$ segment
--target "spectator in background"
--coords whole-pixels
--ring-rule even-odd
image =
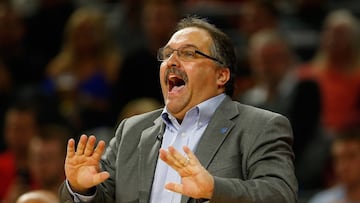
[[[39,134],[33,137],[30,141],[29,151],[28,155],[29,165],[32,183],[31,190],[37,190],[41,189],[50,191],[56,194],[61,183],[65,180],[65,176],[63,166],[65,160],[67,140],[74,136],[73,133],[67,127],[60,124],[48,124],[41,126]]]
[[[47,79],[44,84],[45,91],[52,96],[59,98],[61,111],[65,116],[73,122],[78,129],[90,129],[105,125],[111,125],[114,121],[109,121],[108,116],[112,86],[117,79],[117,73],[120,66],[120,53],[114,46],[105,24],[104,14],[97,10],[88,8],[80,8],[74,12],[67,23],[64,38],[62,49],[54,59],[48,65],[46,73]]]
[[[312,60],[301,67],[302,77],[311,77],[319,83],[322,97],[322,124],[328,134],[336,134],[337,132],[347,128],[347,126],[360,125],[360,80],[359,35],[360,37],[359,23],[356,17],[346,10],[335,10],[328,15],[324,24],[322,35],[322,40],[316,56]]]
[[[28,190],[30,182],[30,178],[27,152],[29,148],[29,143],[32,138],[38,134],[39,127],[37,110],[31,105],[27,103],[15,103],[8,108],[5,116],[4,135],[7,146],[7,150],[0,154],[0,178],[1,182],[0,187],[0,200],[4,201],[8,201],[16,199],[16,195]]]
[[[325,164],[317,161],[314,166],[310,166],[302,161],[305,157],[311,143],[319,137],[320,127],[321,99],[319,87],[315,81],[300,79],[298,73],[298,64],[297,57],[285,40],[276,30],[263,30],[257,32],[250,38],[249,47],[249,60],[253,76],[256,81],[255,86],[251,88],[238,98],[242,103],[251,105],[276,112],[286,116],[291,121],[294,137],[294,142],[293,147],[296,158],[295,165],[297,169],[306,167],[307,171],[301,170],[296,170],[300,188],[302,189],[321,185],[322,181],[320,178],[322,170],[318,168]],[[323,156],[319,153],[318,157]]]
[[[56,194],[50,191],[44,190],[33,190],[35,191],[30,191],[23,194],[16,200],[16,203],[60,203],[60,201]]]
[[[360,175],[359,171],[360,165],[360,132],[359,128],[351,128],[341,132],[336,136],[334,138],[331,149],[331,155],[333,159],[333,165],[336,179],[335,183],[332,187],[320,192],[312,197],[308,203],[351,203],[360,202]]]
[[[146,36],[146,43],[124,58],[119,74],[119,79],[114,91],[114,96],[112,108],[114,112],[114,118],[116,119],[125,104],[134,99],[142,97],[148,97],[156,99],[161,103],[163,103],[163,98],[161,92],[160,84],[158,79],[159,77],[158,71],[160,63],[156,58],[157,49],[165,44],[176,24],[181,14],[181,6],[177,0],[145,0],[142,9],[142,25]]]
[[[268,30],[279,29],[279,24],[278,11],[274,6],[272,1],[254,0],[247,0],[243,2],[239,8],[239,16],[236,20],[236,25],[237,31],[232,34],[236,47],[238,62],[238,66],[236,72],[235,88],[235,92],[234,98],[236,99],[237,96],[244,93],[247,89],[251,88],[255,83],[254,78],[252,77],[249,63],[248,50],[248,44],[251,37],[256,33],[263,30]]]
[[[42,73],[36,65],[35,61],[32,58],[32,53],[27,50],[24,46],[24,38],[26,34],[26,31],[23,20],[19,14],[13,9],[9,3],[4,2],[0,2],[0,59],[4,66],[4,69],[8,72],[9,84],[9,88],[13,91],[22,88],[26,86],[33,86],[37,85],[42,78]]]

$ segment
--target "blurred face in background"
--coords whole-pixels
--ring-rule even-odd
[[[353,32],[349,26],[350,25],[344,24],[336,24],[334,25],[329,25],[325,30],[323,36],[323,46],[324,50],[326,50],[329,55],[329,58],[334,57],[342,56],[343,54],[347,55],[355,51],[354,46],[355,40],[353,36]]]
[[[99,52],[104,45],[106,41],[105,40],[106,34],[105,21],[104,16],[100,12],[96,10],[89,9],[83,8],[85,9],[80,9],[75,12],[71,17],[67,25],[65,35],[68,45],[79,55],[84,54],[95,53]]]
[[[52,187],[57,186],[64,180],[64,176],[63,167],[65,156],[64,147],[60,141],[56,139],[43,140],[36,137],[31,140],[29,150],[29,165],[32,175],[34,179],[42,188],[47,189],[46,187]]]
[[[334,160],[334,169],[340,183],[343,183],[346,187],[359,186],[360,184],[360,175],[359,171],[360,167],[360,140],[343,140],[341,141],[336,141],[332,148],[332,153]]]
[[[268,84],[277,85],[279,81],[281,81],[287,71],[290,67],[291,63],[291,57],[289,52],[287,48],[284,43],[275,41],[271,42],[266,42],[260,45],[251,48],[250,57],[250,63],[251,67],[255,74],[258,79]]]
[[[31,111],[21,111],[12,109],[7,112],[5,119],[5,139],[8,146],[12,152],[18,155],[23,156],[27,154],[23,152],[26,152],[28,148],[28,145],[32,137],[34,137],[38,132],[36,118],[35,113]]]

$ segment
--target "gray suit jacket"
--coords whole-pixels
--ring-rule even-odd
[[[202,164],[214,177],[215,183],[214,193],[210,203],[243,203],[247,202],[266,203],[297,203],[297,182],[294,172],[293,161],[294,157],[291,146],[293,141],[291,127],[287,119],[281,115],[238,103],[226,97],[214,114],[197,147],[195,153]],[[121,122],[103,157],[101,164],[102,169],[108,171],[111,175],[109,179],[97,187],[97,192],[93,202],[142,203],[149,203],[151,189],[162,136],[164,129],[164,125],[160,116],[162,109],[130,118]],[[73,198],[64,184],[60,189],[61,202],[73,202]],[[183,196],[181,203],[200,202],[202,201]]]

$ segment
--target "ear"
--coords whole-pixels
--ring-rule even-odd
[[[227,67],[223,68],[218,68],[217,73],[218,73],[217,76],[217,82],[218,86],[224,86],[230,78],[230,72],[229,68],[225,68]]]

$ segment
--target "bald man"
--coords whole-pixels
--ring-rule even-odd
[[[60,203],[59,199],[57,196],[57,195],[52,192],[44,190],[33,190],[35,191],[30,191],[23,194],[17,199],[16,203]]]

